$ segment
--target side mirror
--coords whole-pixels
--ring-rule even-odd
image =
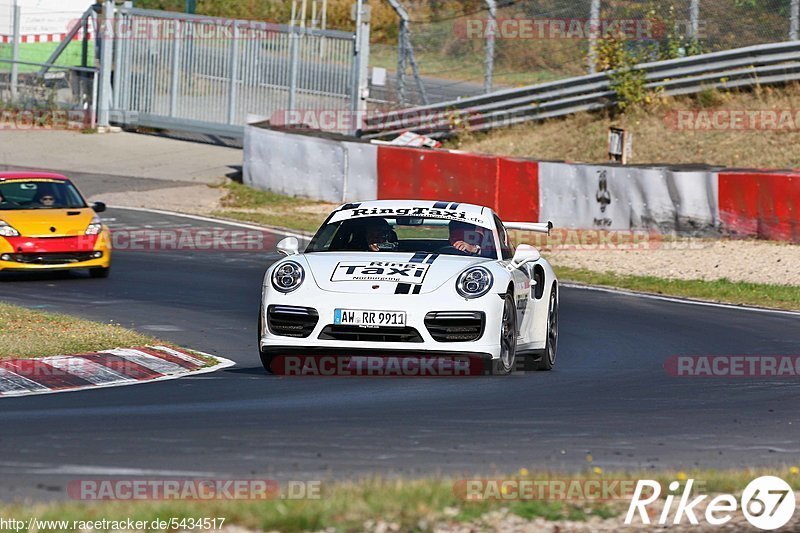
[[[525,244],[520,244],[516,250],[512,262],[516,267],[520,267],[527,263],[538,261],[541,257],[539,250],[532,246]]]
[[[281,253],[288,256],[295,255],[299,254],[299,240],[294,237],[287,237],[279,242],[277,245],[277,250]]]
[[[97,213],[101,213],[106,211],[107,207],[105,203],[101,202],[95,202],[92,207],[93,210]]]

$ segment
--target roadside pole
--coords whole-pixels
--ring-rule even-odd
[[[107,128],[110,124],[110,110],[112,99],[112,79],[114,34],[114,12],[115,8],[113,0],[106,0],[103,6],[102,20],[98,27],[97,37],[101,45],[100,53],[98,103],[97,119],[98,127]]]
[[[20,56],[20,49],[21,33],[20,29],[21,21],[21,9],[15,0],[13,8],[13,17],[12,56],[10,88],[12,102],[16,102],[18,95],[19,69],[18,63]]]

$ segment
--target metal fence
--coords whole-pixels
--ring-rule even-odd
[[[628,36],[627,45],[647,61],[730,49],[797,39],[800,26],[800,0],[469,0],[461,2],[414,3],[403,0],[410,13],[410,38],[427,98],[431,104],[508,88],[552,81],[591,73],[595,67],[597,39],[621,30]],[[406,98],[402,100],[395,89],[398,84],[394,75],[389,87],[380,89],[380,99],[390,105],[424,105],[424,100],[409,70],[405,84]],[[398,47],[393,44],[373,45],[372,64],[396,71]],[[492,16],[497,24],[492,27],[488,21]]]
[[[112,118],[122,122],[136,121],[138,125],[239,135],[249,118],[286,120],[292,110],[310,110],[357,111],[363,100],[360,88],[366,77],[366,65],[360,64],[368,49],[356,50],[356,36],[351,33],[286,26],[255,21],[227,20],[169,12],[124,8],[119,11],[114,24],[114,84]],[[368,32],[362,38],[368,44]]]
[[[436,138],[448,137],[465,131],[482,131],[614,106],[616,97],[607,71],[568,79],[499,91],[489,94],[404,110],[387,115],[375,115],[367,119],[367,124],[362,133],[363,137],[370,139],[392,138],[410,129]],[[779,83],[800,80],[800,40],[781,43],[760,45],[670,60],[642,64],[637,67],[646,73],[646,88],[668,96],[696,93],[712,88],[729,89],[738,87]]]
[[[63,42],[63,53],[52,63],[49,58],[63,36],[69,30],[67,21],[75,20],[75,13],[46,11],[34,7],[0,4],[0,129],[92,128],[95,124],[97,93],[98,70],[92,66],[79,66],[83,63],[94,63],[93,51],[84,52],[81,41]]]

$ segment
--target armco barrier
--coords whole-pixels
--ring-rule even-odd
[[[292,196],[300,196],[334,203],[375,199],[377,192],[377,146],[369,143],[344,141],[265,129],[255,126],[247,126],[245,130],[243,182],[255,188]]]
[[[725,231],[733,235],[752,236],[766,239],[788,241],[800,243],[800,173],[759,171],[726,171],[719,173],[719,203],[721,220]]]

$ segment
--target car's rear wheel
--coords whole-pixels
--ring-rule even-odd
[[[259,312],[258,329],[258,334],[257,345],[259,348],[259,353],[262,364],[267,373],[272,374],[273,372],[271,366],[272,364],[273,356],[264,352],[260,347],[261,343],[261,337],[263,330],[263,310]]]
[[[559,313],[558,304],[558,286],[554,285],[551,292],[548,308],[548,323],[547,338],[544,353],[538,364],[538,369],[544,371],[548,371],[553,369],[555,365],[558,340],[558,317]]]
[[[512,372],[516,363],[516,359],[517,319],[513,296],[510,294],[506,294],[504,300],[503,313],[501,321],[500,344],[500,355],[499,359],[493,360],[493,373],[504,375]]]
[[[110,274],[110,267],[106,268],[99,267],[101,268],[93,268],[89,269],[89,273],[92,278],[108,278]]]

